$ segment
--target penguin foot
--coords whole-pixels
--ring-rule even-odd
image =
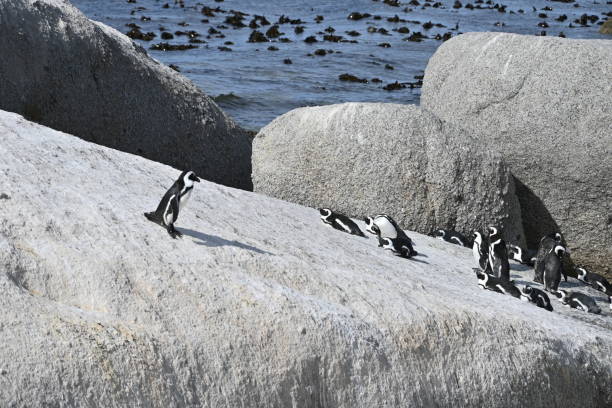
[[[169,225],[167,228],[167,231],[168,233],[173,239],[182,238],[182,233],[179,231],[175,229],[173,225]]]

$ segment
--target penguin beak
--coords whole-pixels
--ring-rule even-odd
[[[195,174],[191,174],[189,178],[191,178],[189,179],[195,182],[200,182],[200,180]]]

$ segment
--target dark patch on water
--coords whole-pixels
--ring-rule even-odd
[[[424,71],[429,58],[444,41],[462,32],[481,31],[502,31],[523,34],[557,36],[561,33],[568,38],[609,38],[597,32],[610,8],[605,1],[568,3],[533,0],[465,2],[459,7],[451,0],[431,2],[353,0],[342,4],[336,0],[283,0],[264,2],[257,0],[225,0],[220,8],[214,0],[165,3],[153,0],[140,0],[135,4],[120,0],[72,0],[74,4],[92,19],[101,21],[127,34],[136,22],[142,33],[156,33],[159,39],[163,31],[172,45],[183,45],[179,51],[148,50],[150,55],[166,64],[180,67],[182,74],[191,79],[209,95],[216,95],[217,103],[243,126],[250,129],[258,129],[285,112],[298,107],[357,101],[366,102],[419,103],[420,88],[409,84]],[[358,78],[376,78],[366,84],[340,81],[338,76],[347,72]],[[267,41],[260,43],[248,43],[249,37],[256,28]],[[170,38],[170,33],[185,31],[187,25],[191,34]],[[325,44],[326,55],[322,57],[312,54],[323,47],[317,45]],[[152,47],[148,41],[136,39],[145,48]],[[309,44],[303,40],[311,36],[317,43]],[[198,48],[188,49],[197,40]],[[271,52],[266,49],[271,46],[278,50]],[[233,43],[229,53],[227,41]],[[266,36],[271,27],[277,27]]]

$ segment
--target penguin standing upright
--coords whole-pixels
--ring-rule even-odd
[[[485,242],[485,238],[481,232],[475,230],[473,233],[473,245],[472,250],[474,259],[477,265],[486,273],[491,273],[491,269],[488,260],[488,242]]]
[[[166,228],[170,236],[175,239],[183,235],[173,227],[178,217],[180,211],[186,204],[189,198],[195,182],[199,182],[200,180],[193,171],[184,171],[168,190],[162,198],[155,212],[143,213],[147,219],[160,225]]]
[[[338,230],[354,235],[365,237],[365,236],[357,224],[344,214],[338,213],[326,208],[320,208],[319,210],[321,217],[322,222]]]
[[[508,281],[510,280],[510,268],[509,264],[506,244],[504,240],[502,239],[501,234],[498,228],[493,226],[488,227],[489,237],[489,249],[488,254],[490,267],[493,275],[503,280]]]
[[[545,290],[553,293],[557,291],[561,280],[562,268],[563,270],[562,258],[565,253],[565,248],[561,245],[556,245],[546,256],[543,261],[544,267],[544,274],[543,278]]]
[[[534,282],[543,283],[544,267],[544,259],[556,245],[562,244],[563,239],[561,234],[557,232],[558,233],[552,233],[541,238],[539,246],[534,263]]]

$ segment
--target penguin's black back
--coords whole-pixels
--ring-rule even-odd
[[[510,276],[509,271],[510,269],[508,257],[506,244],[504,240],[500,238],[492,242],[498,242],[493,248],[493,265],[490,265],[494,274],[498,273],[498,269],[500,274],[499,278],[506,281],[510,281]]]
[[[596,273],[591,272],[587,272],[586,278],[588,283],[590,283],[593,288],[604,293],[608,295],[612,295],[612,286],[608,280],[602,276]]]
[[[570,306],[576,308],[581,304],[587,307],[589,313],[600,314],[601,310],[593,298],[587,295],[580,292],[571,292],[569,295],[569,302]]]
[[[540,244],[536,254],[536,259],[534,265],[535,272],[534,275],[534,281],[541,283],[543,283],[544,267],[544,260],[550,251],[554,248],[557,243],[554,237],[547,235],[540,240]]]
[[[336,229],[358,236],[365,237],[365,235],[354,221],[347,216],[343,214],[335,212],[332,212],[329,218],[330,218],[332,222],[331,225]],[[336,223],[335,224],[334,220],[338,220],[351,229],[350,233]]]
[[[543,278],[545,285],[546,289],[553,292],[557,290],[561,280],[561,276],[563,267],[561,259],[557,255],[552,249],[544,259],[542,263],[544,266]]]

